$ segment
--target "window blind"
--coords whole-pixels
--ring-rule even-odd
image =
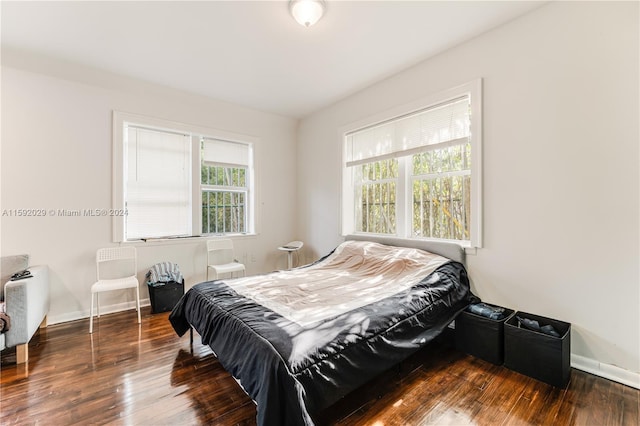
[[[205,138],[203,140],[203,160],[205,165],[212,166],[235,167],[248,167],[250,163],[250,148],[248,144]]]
[[[125,233],[126,240],[190,235],[192,218],[191,203],[191,137],[187,135],[128,126],[125,134],[127,138],[125,145],[127,162],[125,171],[126,209]]]
[[[469,96],[463,96],[413,113],[346,134],[346,160],[347,166],[353,166],[380,160],[408,155],[442,147],[446,145],[460,144],[467,141],[470,133],[470,113]]]

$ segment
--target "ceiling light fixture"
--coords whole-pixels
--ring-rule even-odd
[[[322,0],[290,0],[289,7],[290,12],[297,22],[303,26],[308,27],[315,24],[323,15],[325,7],[325,2]]]

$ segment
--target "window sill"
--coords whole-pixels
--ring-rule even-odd
[[[252,239],[258,236],[257,232],[248,234],[236,234],[222,235],[210,234],[198,236],[167,238],[156,238],[144,240],[135,240],[118,242],[122,245],[132,245],[138,247],[160,246],[165,245],[169,245],[192,244],[206,241],[212,239],[218,239],[222,238],[235,240],[244,239]]]

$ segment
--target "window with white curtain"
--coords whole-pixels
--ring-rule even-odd
[[[125,174],[125,234],[127,240],[191,235],[192,204],[191,193],[191,139],[189,135],[128,125],[125,146],[126,169]]]
[[[397,237],[454,241],[466,246],[481,247],[481,81],[478,80],[397,109],[391,112],[348,126],[344,132],[343,202],[342,211],[343,234],[360,233],[382,234]]]
[[[221,235],[246,234],[254,232],[253,147],[254,138],[114,111],[114,211],[123,211],[127,214],[114,216],[114,242],[184,237],[212,234]]]
[[[202,155],[201,168],[202,226],[202,232],[206,234],[213,233],[247,233],[248,215],[247,201],[249,194],[249,185],[248,173],[250,161],[249,145],[221,140],[204,138],[201,142]]]

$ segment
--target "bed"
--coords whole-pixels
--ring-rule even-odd
[[[372,239],[359,236],[350,238],[317,262],[292,270],[230,280],[204,282],[193,287],[181,298],[169,316],[173,328],[181,336],[193,327],[216,355],[224,368],[231,373],[257,405],[257,424],[262,425],[313,425],[313,416],[353,390],[402,361],[435,338],[473,300],[464,266],[464,251],[458,245],[393,239]]]

